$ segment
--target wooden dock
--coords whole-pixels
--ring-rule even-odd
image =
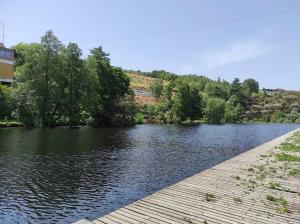
[[[283,176],[287,172],[285,163],[276,161],[271,156],[279,145],[296,131],[300,131],[300,128],[291,132],[248,151],[202,172],[161,190],[153,194],[117,210],[97,219],[93,221],[80,220],[75,224],[158,224],[162,223],[171,224],[201,224],[205,223],[212,224],[234,224],[238,223],[245,224],[253,224],[264,223],[281,224],[285,223],[294,224],[300,224],[300,176]],[[289,165],[300,168],[300,162]],[[271,183],[281,183],[273,186],[278,186],[273,188]],[[272,200],[271,196],[273,196],[279,200]],[[283,203],[285,199],[289,204]]]

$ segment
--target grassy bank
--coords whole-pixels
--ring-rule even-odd
[[[23,127],[24,125],[22,123],[15,121],[0,121],[0,128],[16,127]]]

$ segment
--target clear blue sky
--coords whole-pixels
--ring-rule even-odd
[[[46,30],[52,29],[63,43],[77,42],[86,56],[91,48],[101,45],[106,52],[110,53],[112,64],[123,68],[147,71],[162,69],[181,74],[192,73],[200,74],[215,79],[219,76],[231,82],[235,76],[242,80],[248,77],[253,77],[260,82],[261,87],[270,88],[282,88],[300,90],[300,0],[253,0],[249,1],[233,0],[137,0],[44,0],[0,0],[0,20],[5,21],[6,38],[6,46],[11,46],[20,42],[38,42]]]

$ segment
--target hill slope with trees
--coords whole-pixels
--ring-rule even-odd
[[[222,79],[214,80],[198,75],[179,75],[162,70],[156,70],[149,72],[126,70],[111,65],[109,55],[99,47],[91,49],[87,57],[83,58],[82,51],[76,43],[62,44],[52,31],[47,31],[39,43],[20,43],[13,47],[16,54],[15,71],[15,78],[13,87],[4,86],[0,84],[0,126],[14,126],[23,125],[29,127],[52,127],[62,125],[73,127],[80,125],[107,126],[131,126],[135,123],[152,122],[168,123],[203,122],[215,123],[264,122],[271,122],[300,123],[300,93],[296,91],[277,90],[272,92],[259,88],[259,83],[255,80],[250,78],[241,82],[237,77],[231,82]]]
[[[212,80],[204,76],[192,75],[185,75],[181,76],[167,72],[163,70],[144,73],[140,71],[136,72],[132,71],[126,71],[133,73],[137,76],[151,77],[152,81],[148,88],[152,93],[152,97],[156,98],[156,104],[145,104],[140,107],[140,112],[148,122],[180,123],[187,121],[193,122],[194,120],[205,122],[214,123],[267,122],[294,123],[300,123],[300,92],[296,91],[288,91],[280,89],[276,90],[270,94],[267,90],[259,88],[259,83],[255,80],[251,78],[247,79],[242,82],[236,77],[231,83],[224,80]]]

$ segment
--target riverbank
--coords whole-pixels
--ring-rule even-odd
[[[295,130],[226,161],[209,169],[184,180],[142,199],[91,222],[84,220],[80,220],[75,224],[102,223],[196,223],[277,223],[300,223],[300,191],[299,187],[300,175],[300,128]]]
[[[228,124],[300,124],[298,123],[284,123],[268,122],[256,121],[252,121],[237,123],[212,123],[206,122],[202,120],[196,120],[194,121],[185,121],[180,124],[183,125],[191,125],[210,124],[217,124],[221,125]],[[21,122],[15,121],[0,121],[0,128],[8,128],[12,127],[27,128]],[[85,125],[71,126],[71,127],[64,125],[58,125],[50,128],[55,128],[60,127],[73,129],[75,128],[90,127],[94,127],[90,125]],[[161,124],[166,124],[168,123],[164,123],[149,121],[144,121],[146,122],[134,124],[137,125],[148,124],[152,125]],[[32,127],[35,128],[40,128],[38,127]]]
[[[21,123],[16,121],[0,121],[0,128],[16,127],[23,127],[25,126]]]

